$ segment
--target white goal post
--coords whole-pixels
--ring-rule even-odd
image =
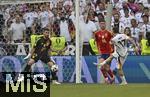
[[[83,47],[82,39],[84,35],[81,34],[83,33],[79,33],[79,28],[80,30],[79,25],[79,18],[80,12],[79,14],[80,9],[79,4],[79,0],[76,0],[75,5],[76,20],[76,83],[82,83],[81,79],[81,75],[82,61],[82,45]],[[107,15],[105,19],[106,21],[106,25],[107,29],[111,31],[112,30],[111,27],[111,20],[112,14],[113,4],[112,3],[108,3],[107,11]]]
[[[80,46],[81,48],[80,43],[80,39],[79,26],[79,9],[80,11],[79,6],[79,0],[76,0],[75,2],[75,6],[76,20],[76,27],[75,25],[76,29],[76,52],[75,57],[76,55],[76,62],[75,60],[76,64],[76,83],[81,83],[81,56],[82,58],[81,52],[83,52],[79,49],[81,49]]]

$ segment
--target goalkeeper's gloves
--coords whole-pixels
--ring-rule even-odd
[[[25,60],[31,57],[31,53],[30,53],[23,59]]]
[[[51,61],[55,64],[56,64],[55,59],[54,61],[53,57],[50,57]]]

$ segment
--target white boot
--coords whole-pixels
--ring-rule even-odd
[[[127,83],[128,82],[124,81],[119,84],[120,85],[127,85]]]
[[[54,81],[53,79],[52,84],[61,84],[61,83],[55,80]]]

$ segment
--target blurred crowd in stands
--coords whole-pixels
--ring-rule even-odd
[[[76,24],[75,18],[76,20],[75,13],[75,0],[50,0],[50,2],[38,3],[13,4],[10,4],[0,5],[0,43],[30,43],[30,36],[34,34],[39,36],[42,32],[41,31],[42,28],[49,28],[51,32],[51,36],[61,36],[65,37],[68,44],[75,44],[75,22]],[[82,38],[83,44],[88,44],[90,39],[93,38],[95,32],[101,29],[99,25],[100,21],[105,19],[106,21],[108,1],[109,2],[113,3],[111,26],[113,30],[114,26],[117,29],[118,33],[124,33],[132,37],[133,37],[136,42],[137,45],[140,49],[140,42],[142,38],[143,38],[147,39],[148,35],[147,33],[150,33],[150,0],[79,0],[80,2],[80,18],[79,16],[80,22],[79,21],[80,28],[79,30],[81,34],[82,32]],[[133,49],[129,43],[129,48],[132,52]]]

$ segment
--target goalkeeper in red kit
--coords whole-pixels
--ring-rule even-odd
[[[98,49],[100,56],[99,62],[101,63],[102,62],[109,57],[112,52],[113,51],[112,46],[110,42],[111,42],[112,36],[111,31],[110,33],[107,29],[106,31],[106,25],[105,21],[100,21],[99,23],[101,30],[97,31],[95,34],[95,39]],[[105,79],[105,83],[111,83],[113,82],[115,78],[113,73],[111,69],[110,70],[110,66],[111,62],[109,63],[104,65],[100,67],[100,69]],[[110,80],[109,78],[110,76]]]

